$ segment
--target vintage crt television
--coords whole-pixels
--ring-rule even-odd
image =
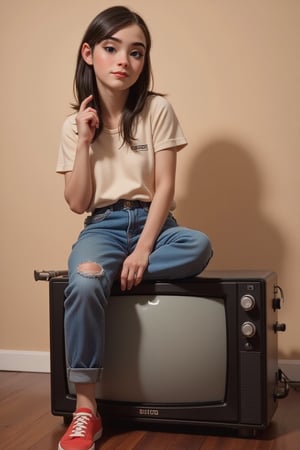
[[[282,396],[277,351],[278,332],[285,330],[285,325],[278,322],[278,310],[281,306],[282,290],[278,287],[276,273],[269,271],[242,271],[216,272],[212,271],[193,278],[169,281],[146,281],[130,291],[121,292],[117,284],[113,287],[107,310],[105,354],[105,362],[101,380],[97,386],[99,409],[105,421],[125,421],[131,423],[171,424],[204,427],[228,427],[249,435],[268,426],[277,407],[278,399]],[[74,386],[67,381],[64,339],[64,293],[68,280],[67,276],[49,276],[50,313],[51,396],[52,414],[63,416],[67,423],[75,406]]]

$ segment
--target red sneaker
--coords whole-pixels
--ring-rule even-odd
[[[58,450],[95,450],[94,442],[100,438],[103,432],[101,418],[96,416],[92,413],[90,409],[84,408],[79,408],[73,415],[73,419],[71,423],[66,432],[60,441],[58,446]]]

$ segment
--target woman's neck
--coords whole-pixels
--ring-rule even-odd
[[[109,129],[114,129],[118,128],[121,120],[122,115],[128,95],[128,91],[120,91],[118,92],[106,91],[101,93],[101,103],[103,126]]]

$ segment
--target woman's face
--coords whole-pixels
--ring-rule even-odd
[[[88,65],[93,65],[100,94],[104,90],[120,91],[127,90],[136,82],[143,70],[146,50],[146,40],[143,32],[138,25],[134,24],[120,30],[114,34],[108,39],[102,41],[98,44],[92,50],[87,43],[83,44],[82,51],[83,58]]]

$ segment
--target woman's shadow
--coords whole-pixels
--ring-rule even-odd
[[[191,168],[188,177],[189,182],[186,192],[186,196],[177,198],[177,215],[181,217],[182,225],[187,226],[204,231],[210,237],[214,251],[214,256],[209,265],[209,269],[216,270],[234,269],[241,270],[261,270],[270,269],[280,274],[283,263],[284,253],[284,242],[277,227],[268,216],[268,212],[263,203],[263,197],[261,175],[248,151],[235,143],[227,140],[217,140],[199,150],[198,159],[191,161]]]
[[[255,163],[250,151],[234,142],[225,139],[213,141],[203,148],[199,149],[198,158],[191,161],[185,196],[177,197],[177,214],[180,224],[204,231],[210,238],[215,252],[207,270],[263,270],[267,269],[277,272],[280,285],[280,275],[284,265],[285,252],[284,241],[276,224],[268,212],[267,202],[264,203],[263,173]],[[288,421],[283,418],[279,409],[271,426],[260,434],[260,439],[272,439],[288,432],[297,429],[297,425],[294,420]],[[296,403],[293,399],[289,407],[293,409]],[[299,354],[287,355],[295,359]],[[284,425],[280,426],[283,419]]]

